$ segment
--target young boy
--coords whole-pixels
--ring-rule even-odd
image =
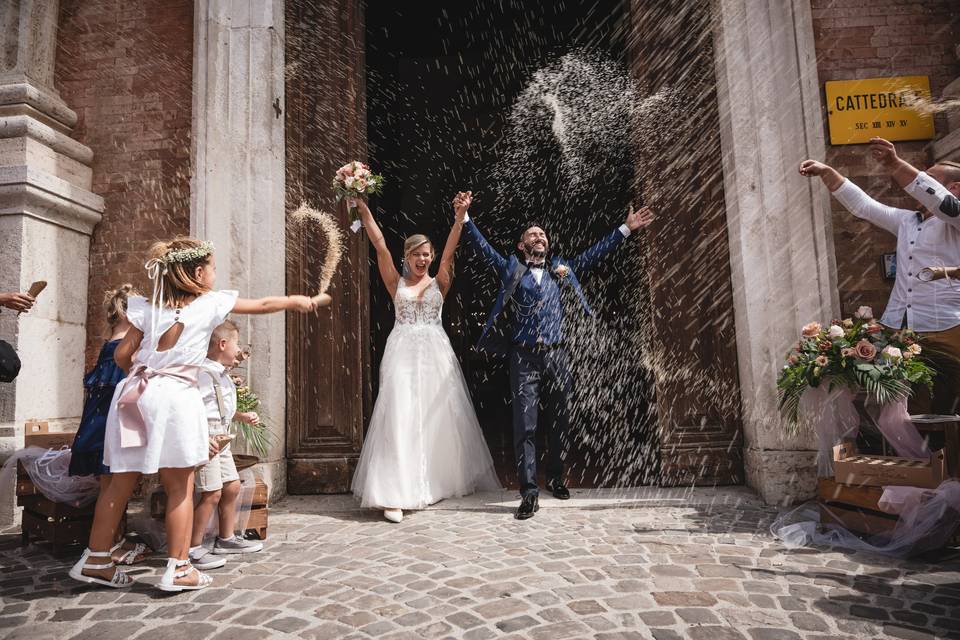
[[[235,385],[226,371],[236,363],[240,353],[238,325],[227,319],[213,331],[206,359],[199,377],[199,384],[208,416],[211,460],[196,471],[196,486],[202,494],[195,507],[190,554],[191,563],[200,570],[221,567],[227,562],[221,555],[258,552],[264,547],[261,542],[246,540],[234,534],[241,484],[228,442],[218,447],[217,436],[225,435],[232,420],[237,419],[252,425],[259,424],[259,417],[255,412],[236,413],[237,398]],[[204,532],[215,510],[218,510],[219,530],[212,552],[202,546]]]

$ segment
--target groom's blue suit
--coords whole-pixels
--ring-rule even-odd
[[[500,289],[476,347],[483,352],[509,355],[513,417],[514,440],[521,495],[537,495],[535,438],[539,409],[542,404],[550,425],[547,481],[563,481],[563,439],[568,425],[568,399],[572,392],[572,379],[565,342],[563,290],[569,288],[586,314],[593,314],[577,278],[594,268],[623,242],[629,231],[622,226],[572,260],[555,257],[547,263],[539,277],[515,256],[505,258],[491,246],[472,221],[465,222],[467,241],[481,260],[499,275]],[[560,266],[567,268],[566,276],[557,275]]]

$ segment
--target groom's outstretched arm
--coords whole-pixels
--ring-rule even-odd
[[[502,274],[507,267],[508,261],[492,247],[471,219],[468,211],[465,211],[463,216],[464,222],[464,229],[468,243],[488,268],[496,270],[498,274]]]
[[[632,233],[648,226],[653,222],[654,214],[648,207],[644,207],[637,211],[631,210],[626,219],[624,224],[571,261],[571,266],[578,277],[595,268],[627,238]]]

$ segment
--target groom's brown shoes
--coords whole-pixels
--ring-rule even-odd
[[[539,509],[538,496],[534,494],[531,494],[523,497],[520,505],[514,517],[519,520],[523,520],[531,518]]]

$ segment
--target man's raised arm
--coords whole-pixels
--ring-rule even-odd
[[[488,267],[502,273],[507,267],[507,260],[492,247],[471,219],[468,210],[472,200],[472,192],[459,192],[454,199],[453,204],[455,211],[459,215],[462,209],[465,233],[467,241],[474,251]]]
[[[636,211],[631,208],[623,225],[605,237],[571,261],[571,266],[578,277],[597,267],[602,260],[611,253],[632,233],[648,226],[653,222],[655,216],[649,207],[644,207]]]
[[[858,217],[866,220],[893,234],[897,235],[900,224],[906,211],[884,205],[871,198],[851,181],[845,178],[830,166],[818,161],[809,159],[802,162],[799,168],[799,173],[805,177],[820,177],[824,184],[832,194],[849,212]]]
[[[927,173],[920,171],[898,156],[893,143],[881,138],[872,138],[871,143],[871,153],[891,176],[895,182],[930,212],[952,226],[960,227],[960,199],[943,184]]]

